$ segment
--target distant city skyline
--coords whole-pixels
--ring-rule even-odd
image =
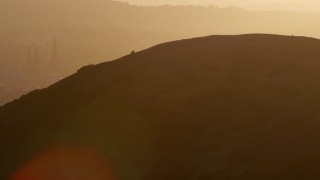
[[[175,5],[200,5],[204,6],[211,5],[216,5],[224,7],[229,6],[233,6],[243,8],[249,10],[276,10],[295,11],[316,12],[320,12],[320,0],[118,0],[120,1],[124,1],[128,2],[132,4],[141,5],[162,5],[166,4]]]

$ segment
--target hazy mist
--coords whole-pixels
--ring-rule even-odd
[[[141,5],[162,5],[166,4],[177,5],[203,5],[201,6],[216,5],[226,7],[230,6],[239,7],[249,10],[280,10],[295,11],[316,12],[320,12],[320,0],[121,0],[127,2],[134,4]]]

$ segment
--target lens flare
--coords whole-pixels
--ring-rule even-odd
[[[39,155],[29,162],[14,174],[9,180],[115,180],[114,174],[104,157],[100,155],[95,151],[91,149],[86,148],[72,147],[56,147],[50,149]]]

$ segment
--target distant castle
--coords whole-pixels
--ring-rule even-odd
[[[35,44],[28,46],[26,59],[25,63],[22,67],[22,68],[21,72],[25,75],[39,75],[47,73],[59,73],[61,70],[60,58],[59,56],[58,47],[56,39],[54,35],[53,41],[50,52],[45,52],[49,57],[44,58],[40,58],[39,55],[38,50],[38,46]]]

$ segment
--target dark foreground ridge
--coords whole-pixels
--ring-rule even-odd
[[[267,180],[320,179],[320,143],[319,139],[320,119],[320,41],[312,38],[257,34],[255,35],[221,36],[212,36],[166,43],[124,57],[114,61],[84,68],[73,75],[45,89],[35,91],[19,99],[0,108],[0,179],[5,179],[21,168],[37,155],[52,147],[63,146],[80,146],[93,149],[103,155],[108,161],[119,180],[176,180],[180,179],[191,180]]]

